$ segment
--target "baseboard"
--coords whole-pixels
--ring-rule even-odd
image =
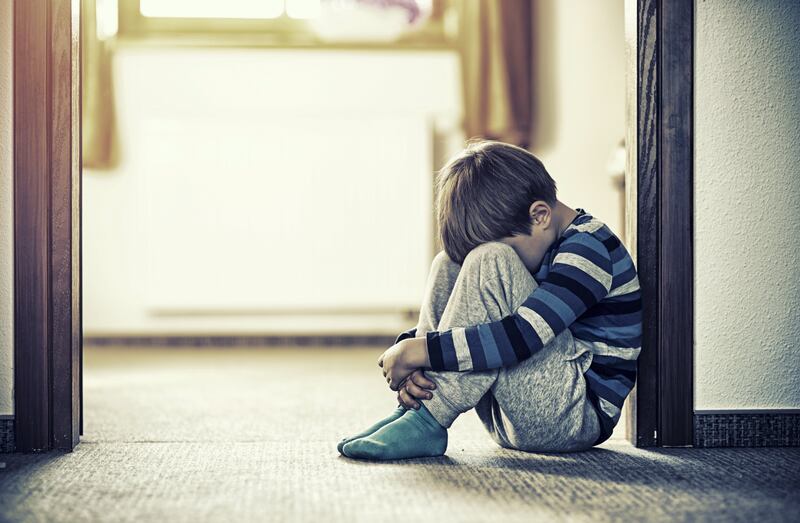
[[[784,411],[720,411],[696,412],[694,416],[694,447],[777,447],[800,446],[800,411],[793,409]],[[15,445],[14,419],[3,417],[0,421],[0,453],[14,453]]]
[[[328,346],[341,347],[388,347],[394,344],[396,336],[378,335],[254,335],[236,336],[214,335],[205,336],[189,335],[121,336],[84,336],[84,346],[133,346],[156,347],[309,347],[324,347]]]
[[[754,410],[696,411],[694,415],[694,447],[777,447],[800,446],[800,409],[788,409],[786,410]]]
[[[0,453],[12,453],[15,449],[15,442],[14,419],[5,417],[0,419]]]

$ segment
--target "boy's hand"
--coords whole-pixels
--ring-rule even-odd
[[[424,373],[421,369],[417,369],[410,374],[402,383],[397,396],[398,402],[407,408],[415,409],[419,409],[419,403],[415,400],[424,399],[431,399],[432,397],[430,390],[434,390],[436,387],[435,383],[425,377]]]
[[[383,368],[383,374],[389,385],[390,389],[397,391],[404,379],[408,377],[413,371],[419,368],[426,368],[430,366],[425,337],[411,338],[405,339],[386,350],[380,357],[378,361],[378,365]]]

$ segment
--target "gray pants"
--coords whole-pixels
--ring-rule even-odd
[[[592,354],[584,344],[577,344],[567,329],[535,355],[512,367],[482,371],[458,372],[425,372],[437,385],[432,399],[423,401],[425,405],[442,426],[449,427],[458,415],[473,408],[494,440],[503,447],[529,451],[553,452],[582,450],[591,447],[601,432],[597,416],[587,397],[584,373],[591,363]],[[499,320],[515,311],[538,285],[512,247],[499,242],[490,242],[479,246],[469,253],[461,266],[452,261],[443,251],[433,259],[416,334],[419,338],[431,330],[440,331]]]

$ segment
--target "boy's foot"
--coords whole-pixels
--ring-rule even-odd
[[[381,428],[372,434],[345,444],[343,448],[343,455],[353,458],[377,460],[392,460],[425,457],[443,456],[447,446],[447,430],[438,423],[425,406],[421,405],[419,410],[407,410],[403,416]]]
[[[350,442],[372,434],[384,426],[394,421],[402,416],[407,410],[402,406],[398,406],[390,415],[374,424],[363,431],[353,436],[341,440],[337,446],[338,453],[343,453],[343,449],[344,445]]]

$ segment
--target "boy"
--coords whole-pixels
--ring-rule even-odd
[[[503,447],[528,451],[559,452],[584,450],[609,438],[618,419],[624,401],[634,384],[641,333],[641,299],[634,263],[619,240],[605,225],[581,209],[574,210],[556,199],[556,185],[539,160],[526,150],[507,144],[486,141],[473,144],[447,164],[438,177],[437,212],[444,250],[433,260],[417,327],[399,335],[395,344],[383,353],[378,362],[391,389],[398,392],[399,407],[389,416],[359,434],[339,442],[339,451],[348,457],[381,460],[444,455],[447,445],[447,430],[459,414],[474,408],[492,438]]]

